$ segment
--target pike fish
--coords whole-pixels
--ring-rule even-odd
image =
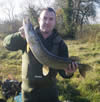
[[[73,59],[69,58],[61,57],[55,55],[46,49],[37,33],[35,31],[32,24],[29,19],[30,18],[24,18],[23,22],[23,26],[25,34],[26,40],[29,45],[32,52],[35,57],[41,64],[45,65],[54,69],[65,70],[63,69],[67,68],[67,66],[73,62]],[[81,75],[84,76],[85,76],[85,71],[86,73],[87,69],[92,68],[88,65],[84,64],[78,64],[78,68]]]

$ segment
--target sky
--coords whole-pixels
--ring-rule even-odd
[[[55,1],[53,0],[4,0],[0,0],[0,18],[1,20],[5,20],[7,16],[8,15],[4,12],[6,11],[7,13],[7,10],[12,3],[14,7],[14,14],[16,14],[16,15],[22,12],[24,12],[25,8],[26,5],[27,7],[27,1],[29,2],[33,1],[32,2],[33,5],[34,4],[38,6],[43,5],[44,7],[49,6]],[[43,1],[49,1],[49,3],[47,2],[43,3]],[[42,2],[39,2],[40,1]],[[10,4],[10,2],[11,2],[11,3]],[[6,8],[5,9],[5,7],[6,7]],[[31,4],[31,3],[30,3],[30,4]]]
[[[7,16],[5,12],[5,11],[8,7],[9,9],[10,4],[9,1],[15,1],[12,3],[14,7],[14,13],[17,14],[21,13],[22,11],[21,4],[22,4],[24,0],[0,0],[0,19],[4,20],[5,18],[6,20],[6,16]],[[7,7],[7,8],[6,8],[6,7]]]
[[[6,12],[8,7],[9,9],[10,2],[13,4],[14,8],[14,14],[18,15],[19,13],[24,12],[24,5],[28,3],[26,2],[27,0],[0,0],[0,19],[3,20],[7,19],[7,14],[6,16],[5,10]],[[97,9],[97,16],[95,22],[100,24],[100,9]],[[34,5],[38,5],[41,3],[38,2],[39,0],[34,0],[33,1],[32,3],[36,4]],[[44,3],[41,4],[44,5],[45,8],[48,4],[49,6],[51,2],[52,4],[54,1],[55,0],[50,0],[49,5],[48,3],[47,5]],[[40,0],[41,2],[42,1],[44,0]],[[29,0],[30,2],[31,0]],[[92,21],[92,23],[93,23],[93,22]]]
[[[96,22],[100,24],[100,9],[97,9],[97,13]]]

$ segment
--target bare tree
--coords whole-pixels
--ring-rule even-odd
[[[6,17],[6,20],[7,18],[9,22],[10,22],[15,19],[15,11],[14,13],[15,9],[15,6],[13,1],[12,0],[8,0],[2,7],[4,13]]]
[[[61,17],[63,18],[62,21],[64,26],[63,26],[63,29],[62,27],[61,25],[61,30],[62,28],[63,30],[65,26],[65,29],[67,30],[64,32],[68,32],[68,28],[71,30],[69,31],[74,31],[70,28],[73,28],[72,26],[70,27],[70,25],[73,25],[75,29],[74,33],[76,31],[77,33],[77,30],[80,26],[80,31],[82,31],[82,28],[83,24],[88,24],[89,22],[90,17],[93,18],[97,17],[96,16],[96,7],[98,4],[100,8],[100,0],[61,0],[63,1],[59,0],[55,0],[55,6],[57,9],[61,8],[63,12],[61,12]],[[67,4],[70,3],[70,5]]]
[[[26,15],[28,15],[31,19],[32,23],[37,25],[38,24],[37,19],[38,21],[38,17],[40,12],[43,8],[51,6],[53,3],[53,1],[51,0],[52,1],[48,0],[33,0],[35,1],[31,0],[26,0],[24,3],[24,7],[26,11]]]
[[[2,25],[4,28],[2,32],[11,33],[18,31],[18,29],[21,25],[20,21],[18,20],[16,14],[15,15],[16,11],[15,13],[15,7],[16,7],[14,3],[14,1],[10,0],[7,1],[3,3],[2,4],[2,9],[5,16],[5,20]]]

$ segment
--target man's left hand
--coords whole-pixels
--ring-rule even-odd
[[[78,67],[78,64],[76,62],[72,62],[72,63],[68,65],[68,68],[65,68],[65,71],[66,75],[71,75],[75,72]]]

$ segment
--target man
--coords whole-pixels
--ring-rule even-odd
[[[21,28],[19,33],[16,33],[12,35],[7,36],[4,41],[4,46],[9,50],[13,50],[15,51],[21,49],[23,53],[22,58],[22,98],[23,102],[59,102],[58,97],[58,91],[56,85],[56,76],[58,72],[62,77],[67,78],[68,78],[72,77],[74,72],[76,71],[77,65],[75,62],[71,62],[73,63],[68,65],[70,66],[66,66],[65,70],[56,70],[52,68],[47,68],[49,67],[44,68],[44,66],[36,60],[36,59],[32,53],[25,39],[23,28]],[[35,28],[36,33],[39,35],[42,42],[47,49],[51,52],[58,56],[64,57],[68,57],[68,49],[64,42],[58,34],[57,30],[55,29],[56,21],[56,15],[55,11],[51,8],[45,8],[47,9],[43,9],[42,12],[41,11],[38,21],[39,25],[40,26]],[[44,69],[48,71],[47,72],[45,75],[44,70]]]

